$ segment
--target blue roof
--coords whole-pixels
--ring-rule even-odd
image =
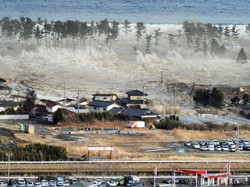
[[[98,100],[94,101],[93,101],[88,104],[90,106],[103,107],[107,107],[113,104],[114,104],[114,102],[100,101],[96,101]]]
[[[123,109],[124,108],[119,108],[115,107],[110,110],[108,111],[116,114],[117,114],[121,112]]]
[[[130,116],[139,117],[148,116],[152,115],[153,116],[158,115],[154,113],[148,109],[138,108],[128,108],[126,109],[122,112],[120,113],[122,114]]]

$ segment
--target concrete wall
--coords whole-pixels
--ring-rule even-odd
[[[29,119],[29,115],[0,115],[0,119],[5,119],[6,120],[11,119],[15,120],[22,119]]]

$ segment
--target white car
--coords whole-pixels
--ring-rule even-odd
[[[200,146],[200,150],[203,151],[207,151],[208,150],[207,146]]]
[[[49,185],[48,181],[46,180],[42,180],[41,183],[42,187],[48,187]]]
[[[216,146],[220,145],[220,142],[218,140],[213,140],[215,146],[216,144]]]
[[[198,142],[194,142],[192,145],[193,148],[199,149],[200,148],[200,144]]]
[[[37,181],[34,183],[34,187],[42,187],[42,186],[41,182]]]
[[[64,183],[64,185],[65,187],[70,185],[70,184],[69,180],[65,180]]]
[[[26,187],[26,182],[23,178],[19,178],[17,181],[17,186],[20,187]]]
[[[7,186],[8,185],[7,181],[0,180],[0,186],[3,187]]]
[[[221,151],[222,150],[221,146],[218,145],[217,147],[216,145],[214,149],[217,151]]]
[[[215,145],[211,144],[209,145],[208,146],[208,150],[210,151],[214,151],[214,146]]]
[[[222,148],[223,151],[229,151],[229,146],[225,145],[223,145]]]
[[[34,185],[35,184],[31,181],[27,181],[26,186],[27,187],[33,187]]]
[[[113,187],[117,186],[118,185],[118,181],[111,180],[109,183],[110,186]]]

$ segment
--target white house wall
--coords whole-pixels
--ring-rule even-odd
[[[121,106],[116,104],[111,104],[110,106],[106,107],[98,107],[90,106],[89,111],[92,112],[90,111],[103,112],[108,111],[115,107],[119,108]],[[103,109],[107,108],[106,109],[106,110]]]
[[[111,96],[95,96],[95,100],[104,101],[110,101],[111,100]]]
[[[116,107],[117,108],[121,107],[119,106],[121,105],[113,104],[107,107],[107,111],[111,110],[111,109]]]
[[[52,113],[56,112],[59,108],[63,108],[61,106],[57,105],[51,108],[49,107],[46,107],[46,110],[51,113]]]

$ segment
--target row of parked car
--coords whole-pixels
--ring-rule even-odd
[[[6,181],[1,180],[0,183],[0,187],[10,186],[13,187],[66,187],[77,182],[77,179],[73,178],[72,178],[68,180],[64,180],[64,178],[60,177],[55,178],[57,179],[45,180],[34,180],[36,181],[29,180],[23,179],[25,178],[20,178],[16,180],[10,179],[12,180]]]
[[[183,145],[190,147],[201,150],[202,151],[226,151],[235,152],[237,149],[242,150],[250,150],[250,145],[248,140],[246,139],[241,139],[238,143],[238,140],[219,140],[221,141],[215,140],[197,141],[191,141],[185,142],[185,144]]]

